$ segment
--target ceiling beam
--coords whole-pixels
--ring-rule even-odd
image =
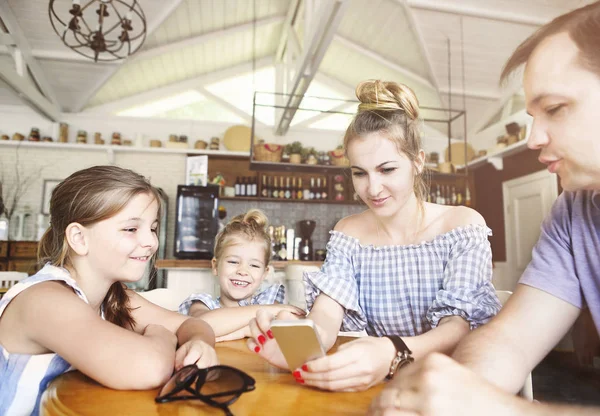
[[[549,19],[540,18],[533,15],[523,15],[514,13],[467,6],[459,4],[451,3],[441,0],[406,0],[408,5],[412,8],[466,16],[504,22],[535,26],[541,26],[549,22]],[[483,4],[483,1],[478,4]]]
[[[315,75],[314,79],[320,82],[325,85],[334,89],[338,92],[348,97],[348,99],[354,100],[358,101],[356,97],[356,90],[355,86],[351,86],[323,72],[319,72]]]
[[[441,105],[442,101],[440,87],[435,74],[432,63],[432,59],[426,46],[426,43],[423,34],[411,8],[407,4],[406,0],[396,0],[402,7],[407,17],[410,26],[417,40],[418,47],[425,62],[429,79],[436,91]]]
[[[0,1],[0,17],[14,42],[14,46],[20,50],[32,76],[39,87],[42,93],[52,104],[55,108],[57,113],[61,111],[60,105],[58,100],[40,65],[32,55],[29,43],[21,28],[18,23],[17,19],[7,1]]]
[[[93,88],[89,90],[87,94],[83,94],[81,99],[73,106],[74,112],[80,112],[95,95],[127,60],[123,60],[120,64],[113,67],[99,80]],[[172,0],[166,3],[163,13],[155,19],[147,24],[146,36],[148,36],[154,32],[179,6],[184,0]]]
[[[15,45],[15,42],[13,38],[10,34],[0,32],[0,45],[6,45],[11,46]]]
[[[111,114],[134,107],[141,104],[150,102],[169,97],[187,90],[196,89],[199,87],[225,79],[233,76],[252,71],[253,67],[252,60],[235,66],[229,67],[223,70],[216,71],[173,83],[162,87],[153,89],[103,104],[85,109],[84,113],[90,113]],[[256,70],[260,69],[273,64],[273,56],[269,56],[256,61]]]
[[[490,92],[474,90],[464,90],[466,91],[460,90],[453,90],[452,93],[453,96],[463,96],[471,98],[479,99],[492,100],[497,100],[501,98],[501,94],[494,92]],[[444,87],[440,89],[440,93],[445,95],[449,95],[450,91],[448,87]]]
[[[504,89],[499,99],[489,105],[485,112],[472,126],[468,133],[468,138],[474,138],[490,121],[497,113],[503,109],[508,101],[512,99],[514,95],[518,93],[522,87],[521,77],[516,74],[510,79],[510,82]]]
[[[174,50],[202,44],[210,40],[230,35],[241,32],[252,30],[255,22],[248,22],[242,24],[231,26],[226,28],[205,33],[195,36],[170,43],[165,44],[148,49],[143,49],[137,53],[131,56],[130,61],[137,61],[143,59],[148,59],[165,54]],[[285,16],[274,16],[265,18],[256,21],[256,27],[278,24],[285,20]]]
[[[34,110],[44,117],[52,121],[60,121],[60,112],[56,106],[52,103],[30,82],[26,78],[19,75],[15,70],[10,63],[0,61],[0,79],[4,81],[10,88]]]
[[[206,89],[204,86],[197,86],[195,89],[203,95],[209,99],[215,102],[241,118],[249,125],[252,123],[252,115],[247,113],[243,111],[239,108],[215,94]],[[266,125],[257,119],[255,121],[256,125],[263,127]]]
[[[281,33],[280,41],[276,51],[275,58],[277,62],[282,62],[284,53],[287,42],[287,38],[291,30],[293,30],[293,24],[299,16],[300,0],[291,0],[286,17],[283,26]]]
[[[275,134],[282,135],[287,132],[300,102],[317,71],[339,25],[349,3],[347,0],[332,0],[325,2],[320,2],[319,7],[313,10],[307,9],[310,15],[305,16],[305,23],[309,22],[310,35],[305,32],[305,39],[311,39],[303,44],[304,48],[301,55],[295,62],[296,68],[293,79],[286,87],[285,91],[287,99],[284,110],[276,117],[275,126]]]
[[[338,34],[334,36],[335,41],[339,42],[345,46],[385,66],[390,69],[395,71],[429,88],[436,90],[435,86],[432,82],[418,74],[393,62],[373,51],[363,46],[358,44],[353,41]]]

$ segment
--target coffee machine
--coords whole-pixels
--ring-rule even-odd
[[[313,252],[313,246],[311,237],[314,230],[316,226],[316,222],[313,220],[302,220],[297,223],[300,239],[298,250],[299,254],[299,260],[304,261],[311,261],[314,259]]]

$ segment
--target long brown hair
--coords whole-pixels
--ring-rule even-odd
[[[399,152],[404,153],[415,166],[422,147],[419,114],[419,102],[414,92],[406,85],[393,82],[383,82],[379,80],[369,80],[360,83],[356,89],[356,96],[360,102],[357,113],[346,130],[344,137],[344,148],[347,152],[349,142],[355,138],[372,133],[378,132],[382,133],[396,144]],[[423,168],[421,172],[414,176],[414,194],[421,205],[426,199],[428,194],[428,182],[426,178],[426,169]]]
[[[142,176],[130,170],[114,166],[94,166],[74,173],[54,188],[50,202],[50,226],[40,241],[38,249],[38,260],[41,264],[48,263],[58,267],[71,266],[70,259],[71,250],[65,234],[68,225],[75,222],[87,227],[112,217],[122,210],[136,195],[147,194],[154,197],[156,201],[160,201],[159,191],[155,188]],[[133,328],[135,324],[131,311],[125,284],[116,281],[111,286],[102,303],[105,319],[124,328]]]
[[[244,214],[241,214],[233,218],[217,236],[215,244],[214,254],[214,258],[218,261],[226,247],[234,243],[236,237],[242,237],[249,241],[258,241],[264,244],[265,253],[264,262],[265,266],[268,266],[271,256],[271,238],[267,231],[268,219],[262,211],[257,209],[252,209]]]
[[[549,23],[541,27],[532,35],[518,46],[506,63],[501,74],[501,82],[505,81],[511,73],[521,65],[527,62],[533,52],[542,41],[548,37],[565,31],[577,46],[580,52],[579,57],[582,65],[586,68],[600,76],[600,55],[599,51],[600,45],[600,0],[593,3],[557,17]]]

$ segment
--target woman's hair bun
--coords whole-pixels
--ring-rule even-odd
[[[358,112],[378,110],[379,111],[395,111],[399,110],[403,111],[410,120],[416,120],[419,116],[419,102],[414,92],[406,85],[393,82],[385,82],[378,80],[368,80],[360,83],[356,89],[356,95],[360,103],[358,107]]]

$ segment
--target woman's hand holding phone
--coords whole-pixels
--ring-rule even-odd
[[[303,384],[325,390],[338,391],[363,391],[382,381],[388,373],[391,362],[395,354],[395,348],[388,338],[364,337],[341,345],[335,353],[309,362],[299,371],[299,378],[303,380]]]
[[[271,322],[276,319],[292,320],[293,319],[301,319],[296,315],[286,310],[282,311],[275,315],[267,309],[259,309],[255,317],[249,323],[251,337],[247,341],[248,348],[258,354],[272,365],[284,369],[288,369],[287,363],[276,341],[271,330]]]

